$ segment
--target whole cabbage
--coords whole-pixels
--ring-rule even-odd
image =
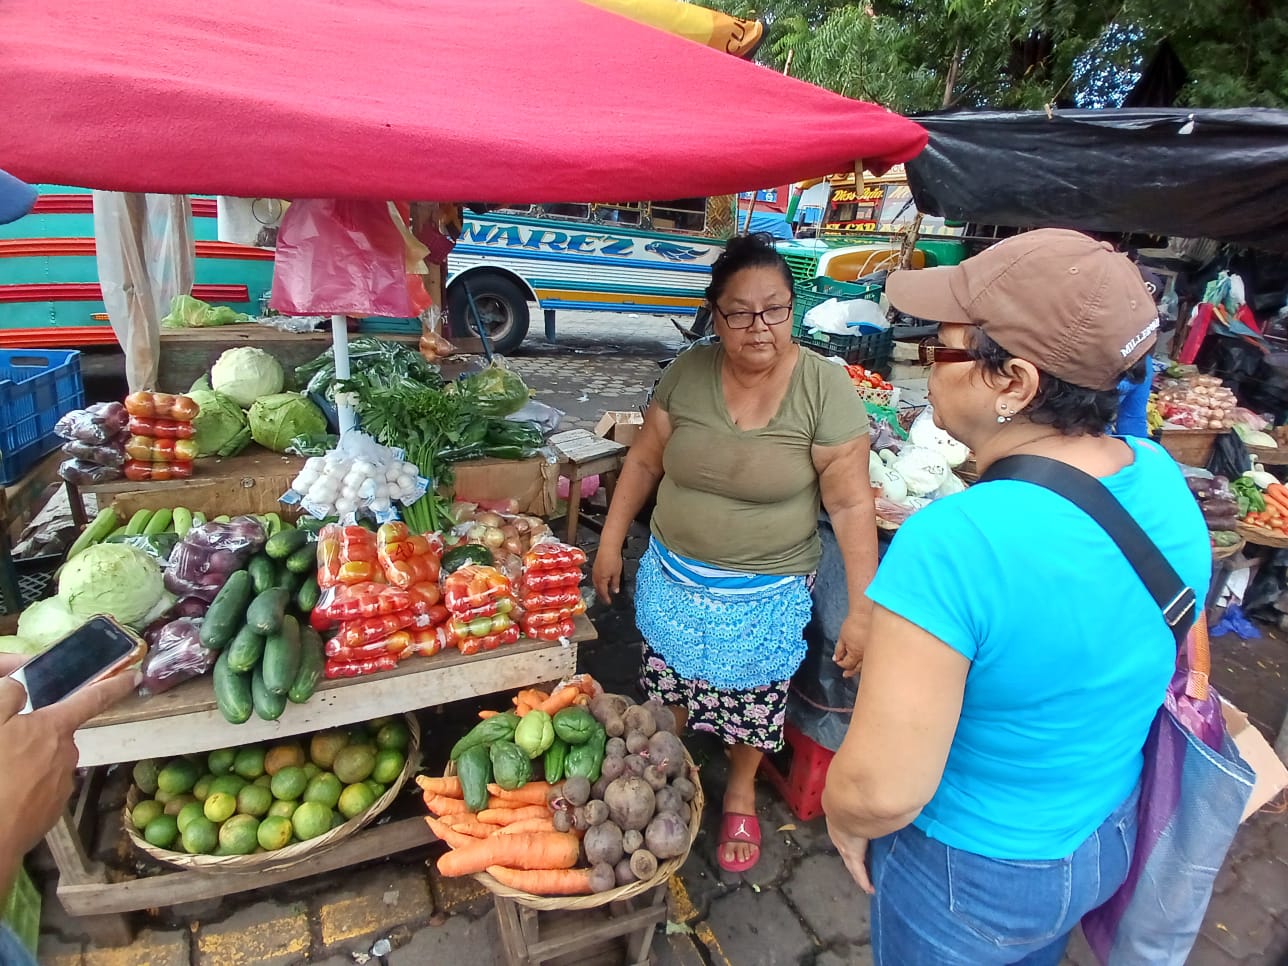
[[[284,373],[282,367],[273,356],[261,349],[245,346],[228,349],[221,354],[211,370],[211,385],[214,390],[227,396],[243,408],[248,408],[261,397],[281,392],[284,385]]]
[[[41,652],[45,647],[16,635],[0,636],[0,653],[7,653],[32,656]]]
[[[59,577],[58,594],[72,615],[85,619],[101,614],[108,614],[124,624],[137,624],[144,620],[162,598],[164,588],[161,570],[152,557],[140,550],[124,544],[105,543],[86,548],[64,566]]]
[[[305,396],[295,393],[277,393],[256,400],[249,410],[248,419],[253,439],[262,446],[278,452],[285,452],[294,437],[301,435],[320,434],[326,432],[327,418],[319,407]]]
[[[63,600],[57,596],[34,602],[23,611],[19,617],[16,637],[42,650],[81,626],[88,618],[78,617],[72,614]]]
[[[218,456],[225,457],[236,455],[249,444],[251,437],[246,414],[236,402],[226,395],[209,389],[194,389],[187,394],[198,405],[199,411],[192,421],[198,457]]]

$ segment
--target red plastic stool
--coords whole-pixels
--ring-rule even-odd
[[[795,816],[802,821],[808,821],[822,814],[821,798],[828,769],[835,753],[812,741],[790,723],[785,726],[786,747],[784,751],[763,757],[760,769],[786,802]]]

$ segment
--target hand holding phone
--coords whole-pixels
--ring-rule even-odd
[[[26,713],[55,704],[90,684],[110,677],[141,661],[147,649],[143,640],[111,618],[101,615],[93,618],[23,664],[10,675],[10,679],[24,687],[29,697],[19,713]]]
[[[59,683],[52,691],[33,688],[46,696],[63,689],[69,696],[27,711],[33,702],[31,672],[18,676],[19,669],[29,669],[39,658],[26,662],[23,656],[0,654],[0,777],[0,813],[6,817],[0,824],[0,895],[15,873],[23,855],[38,843],[59,818],[71,794],[78,757],[73,735],[83,724],[128,695],[136,685],[136,675],[125,671],[131,662],[118,657],[97,671],[85,672],[83,666],[70,675],[48,675],[49,669],[62,665],[66,655],[43,661],[34,680]],[[131,643],[131,655],[138,647]],[[80,677],[85,683],[72,683]]]

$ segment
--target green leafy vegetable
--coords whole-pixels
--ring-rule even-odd
[[[281,392],[284,385],[284,374],[281,366],[275,358],[263,350],[254,347],[242,346],[225,350],[211,369],[211,385],[214,390],[227,396],[243,408],[250,408],[257,399]]]
[[[254,440],[261,445],[277,452],[285,452],[296,436],[325,433],[327,424],[325,416],[319,407],[305,396],[295,393],[276,393],[255,400],[249,411],[248,418],[251,433]]]
[[[197,456],[204,457],[216,455],[225,457],[236,455],[250,443],[251,435],[246,415],[240,406],[228,396],[209,389],[194,389],[187,394],[198,404],[199,412],[192,422],[195,433],[194,439],[197,445]]]
[[[108,614],[125,624],[135,624],[147,616],[162,597],[164,590],[161,570],[156,561],[142,551],[128,545],[104,543],[87,548],[64,566],[59,577],[58,594],[73,616],[86,619],[99,614]]]

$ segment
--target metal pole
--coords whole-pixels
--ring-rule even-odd
[[[332,320],[333,351],[335,359],[336,379],[342,381],[351,377],[347,326],[347,317],[341,314],[334,314]],[[337,402],[339,429],[342,435],[356,426],[356,416],[352,405],[341,397]]]

